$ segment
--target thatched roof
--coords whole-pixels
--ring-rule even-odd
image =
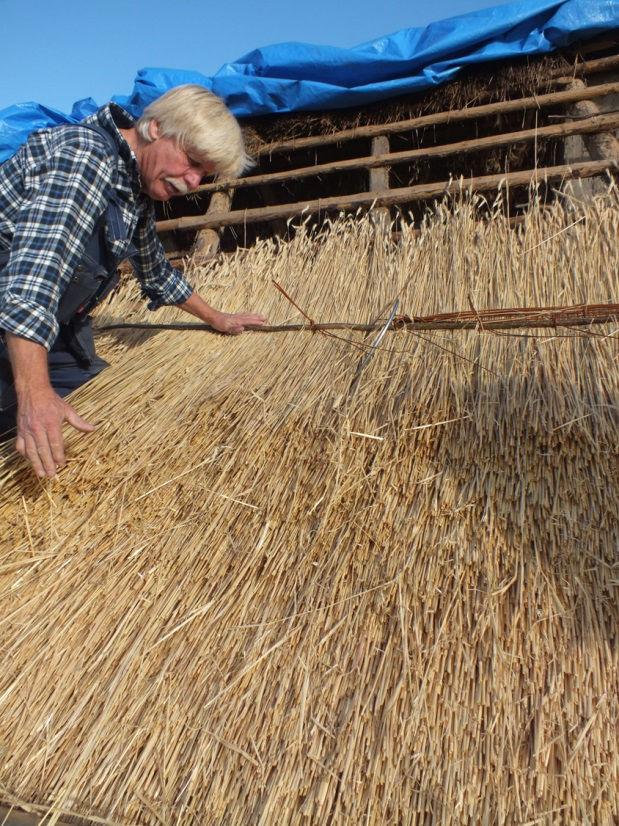
[[[573,70],[575,52],[566,50],[548,55],[499,61],[473,67],[454,80],[429,91],[388,99],[364,106],[315,112],[304,112],[241,119],[250,153],[258,152],[263,142],[281,141],[318,134],[327,134],[364,125],[409,119],[437,112],[462,108],[548,92],[553,88],[553,79],[559,71],[569,76]]]
[[[581,174],[575,169],[558,169],[573,161],[575,135],[615,131],[618,121],[614,110],[596,121],[593,116],[613,106],[610,95],[616,94],[617,39],[594,40],[546,57],[531,57],[474,67],[454,81],[433,91],[348,109],[256,118],[243,123],[247,142],[259,165],[243,179],[208,182],[195,194],[159,208],[160,231],[166,234],[167,249],[176,254],[193,247],[197,227],[217,228],[219,236],[198,237],[197,249],[211,248],[215,242],[228,251],[253,244],[260,237],[289,237],[288,218],[311,212],[316,223],[332,208],[354,210],[350,200],[361,194],[366,206],[389,190],[404,219],[419,222],[425,210],[448,191],[452,180],[466,179],[472,189],[483,189],[482,177],[497,176],[497,180],[528,169],[535,180],[549,183],[543,197],[551,199],[556,178]],[[514,217],[527,208],[529,176],[524,181],[507,180],[506,211]],[[592,158],[616,159],[614,151],[590,151]],[[212,191],[228,188],[228,195],[210,199]],[[588,111],[581,110],[585,96],[592,95]],[[422,187],[422,191],[406,194],[411,187]]]
[[[350,391],[361,356],[362,334],[249,333],[233,340],[197,332],[113,332],[100,336],[102,353],[113,365],[73,398],[81,413],[101,423],[93,437],[69,435],[70,463],[55,483],[39,484],[6,451],[0,469],[2,548],[0,570],[2,670],[0,674],[0,799],[98,818],[87,822],[132,824],[349,823],[610,823],[619,816],[617,740],[617,546],[619,534],[617,325],[582,331],[391,333]],[[590,203],[578,217],[560,210],[533,211],[517,234],[501,219],[479,224],[468,206],[438,213],[418,237],[404,227],[398,247],[368,218],[335,223],[318,244],[300,233],[287,245],[261,242],[192,274],[209,299],[226,309],[256,308],[275,321],[296,320],[299,314],[271,283],[275,278],[315,320],[371,320],[399,294],[403,313],[416,314],[489,307],[600,303],[617,300],[619,210],[615,201]],[[98,322],[146,316],[129,285],[104,311]]]

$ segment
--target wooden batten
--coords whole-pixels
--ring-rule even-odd
[[[557,124],[447,144],[397,152],[388,152],[389,144],[387,135],[372,139],[373,155],[310,166],[234,180],[235,189],[271,184],[362,168],[380,173],[371,179],[370,191],[379,191],[388,187],[388,174],[387,167],[429,158],[442,158],[506,146],[522,142],[531,142],[545,138],[560,138],[572,135],[591,134],[619,128],[619,113],[602,114],[597,108],[586,116],[573,122]],[[232,183],[228,181],[211,183],[199,187],[199,192],[216,192]]]
[[[619,83],[608,83],[589,87],[585,90],[577,89],[532,96],[455,110],[446,111],[391,123],[375,124],[344,130],[327,135],[319,135],[268,144],[260,148],[256,153],[259,157],[268,156],[278,152],[285,152],[321,146],[385,134],[394,134],[424,127],[452,123],[524,110],[556,106],[591,98],[604,96],[619,92]]]
[[[191,216],[159,222],[157,226],[159,231],[182,229],[199,229],[259,222],[298,216],[305,213],[313,214],[323,211],[348,210],[372,206],[389,206],[425,200],[471,190],[482,192],[492,191],[503,185],[524,186],[543,181],[556,181],[600,175],[617,166],[614,162],[604,160],[577,164],[526,170],[517,172],[397,188],[381,193],[364,193],[345,196],[338,196],[304,202],[221,213],[215,213],[209,216]]]

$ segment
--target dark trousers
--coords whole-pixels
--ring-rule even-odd
[[[62,397],[89,381],[109,365],[95,354],[92,333],[89,323],[85,333],[92,343],[92,357],[89,364],[77,358],[67,347],[63,340],[59,337],[50,351],[48,357],[48,365],[51,384],[55,391]],[[14,389],[12,372],[5,344],[0,343],[0,439],[11,436],[16,423],[16,398]]]

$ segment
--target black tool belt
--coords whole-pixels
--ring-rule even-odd
[[[60,324],[65,325],[84,318],[117,286],[119,280],[117,270],[109,271],[86,255],[81,263],[76,267],[59,303],[57,317]]]
[[[59,339],[70,353],[74,355],[80,367],[88,369],[96,356],[89,318],[90,313],[118,284],[117,262],[109,251],[106,236],[106,226],[118,241],[125,234],[124,226],[118,204],[112,195],[105,211],[97,223],[93,233],[86,246],[83,258],[72,274],[71,279],[60,299],[57,315],[60,327]],[[114,155],[116,164],[118,160],[118,149],[110,135],[101,127],[90,125],[82,126],[103,136]]]
[[[59,323],[59,338],[69,352],[73,354],[80,366],[87,369],[96,357],[89,316],[93,309],[118,285],[119,279],[117,269],[109,271],[87,254],[75,270],[60,300],[57,315]]]

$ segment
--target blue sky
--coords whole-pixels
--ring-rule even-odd
[[[436,0],[424,3],[401,0],[239,0],[215,3],[211,0],[0,0],[0,18],[3,36],[0,52],[0,109],[18,102],[31,100],[68,112],[74,101],[90,96],[102,105],[114,94],[130,94],[137,70],[144,67],[182,68],[213,75],[223,63],[232,61],[254,48],[284,41],[298,41],[346,47],[362,43],[403,28],[423,26],[430,22],[501,4],[498,0]]]

